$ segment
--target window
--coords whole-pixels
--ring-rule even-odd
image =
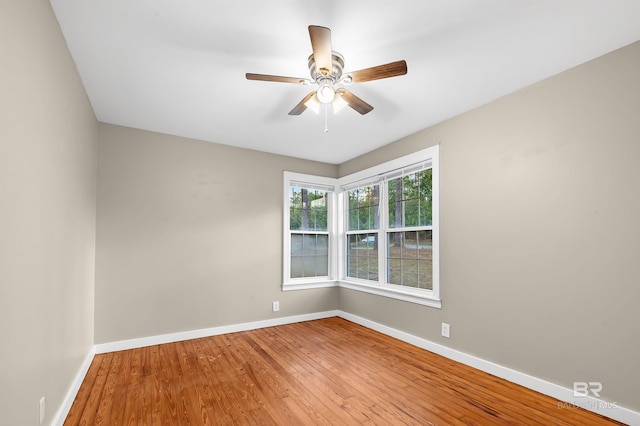
[[[284,247],[286,255],[283,268],[284,276],[283,289],[293,289],[335,285],[335,273],[331,271],[333,252],[332,246],[334,237],[331,226],[333,225],[333,212],[334,186],[330,183],[334,180],[314,176],[285,173],[285,219],[284,226],[286,231]]]
[[[438,146],[377,166],[340,179],[340,200],[343,210],[341,215],[342,221],[339,227],[344,234],[340,286],[436,307],[441,307],[439,292],[438,208],[438,177],[439,173]]]
[[[283,290],[290,290],[338,285],[343,287],[435,307],[441,307],[439,277],[439,147],[435,146],[339,179],[335,179],[285,172]]]
[[[377,183],[352,189],[346,192],[347,202],[346,238],[347,242],[346,257],[346,275],[350,277],[374,280],[378,280],[378,244],[379,240],[378,233],[380,217],[379,211],[380,187]]]
[[[388,273],[387,282],[391,284],[433,290],[433,260],[432,193],[432,169],[416,171],[388,180],[388,222],[386,260]]]

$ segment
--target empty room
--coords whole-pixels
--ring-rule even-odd
[[[0,425],[305,425],[309,424],[444,425],[587,425],[640,423],[640,3],[636,0],[463,0],[322,2],[63,0],[0,0]]]

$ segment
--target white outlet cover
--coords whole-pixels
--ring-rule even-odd
[[[441,332],[442,336],[448,338],[450,337],[450,325],[446,323],[442,323],[442,327]]]

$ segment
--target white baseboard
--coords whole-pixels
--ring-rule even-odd
[[[91,346],[89,353],[85,357],[62,403],[53,419],[51,424],[55,426],[62,426],[69,412],[77,394],[95,355],[95,346]]]
[[[340,310],[334,310],[315,313],[209,328],[106,343],[95,345],[87,356],[52,424],[57,426],[62,425],[66,417],[95,354],[104,353],[211,336],[331,317],[337,316],[435,353],[557,399],[566,405],[559,405],[558,409],[569,409],[580,407],[629,425],[640,425],[640,413],[593,397],[585,397],[575,398],[572,390],[509,368],[387,326]]]
[[[205,337],[250,330],[293,323],[325,318],[339,316],[339,311],[336,310],[278,318],[224,326],[181,332],[127,340],[98,344],[94,347],[97,354],[104,353],[174,342]]]
[[[427,350],[517,384],[560,400],[558,409],[572,409],[576,407],[580,407],[626,424],[640,426],[640,413],[620,406],[615,403],[605,401],[592,397],[574,397],[573,390],[503,366],[430,341],[346,312],[339,311],[338,316],[345,319]]]

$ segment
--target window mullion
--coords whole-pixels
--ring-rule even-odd
[[[388,281],[387,277],[388,271],[386,259],[387,257],[387,251],[389,246],[387,230],[388,228],[388,206],[389,200],[387,179],[383,179],[380,185],[380,221],[378,233],[379,237],[378,256],[378,274],[379,284],[386,284]]]

